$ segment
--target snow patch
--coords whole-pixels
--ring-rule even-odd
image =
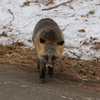
[[[2,0],[0,2],[0,44],[5,44],[3,45],[11,44],[14,42],[18,41],[23,42],[26,46],[27,47],[33,47],[33,44],[31,40],[33,30],[36,24],[40,19],[49,17],[50,18],[57,22],[63,33],[65,38],[65,43],[64,54],[65,54],[71,57],[74,57],[87,60],[89,59],[100,58],[100,46],[99,49],[93,49],[94,43],[96,42],[100,42],[100,4],[99,0],[89,0],[81,1],[79,0],[70,2],[53,9],[49,10],[42,11],[42,9],[52,7],[58,4],[65,2],[65,0],[54,0],[54,4],[52,4],[47,6],[44,4],[48,3],[48,0],[45,1],[45,3],[43,3],[43,0],[38,0],[40,2],[35,2],[36,0],[30,1],[29,6],[23,4],[27,1],[25,0]],[[1,34],[5,34],[7,35],[6,37],[2,35]]]

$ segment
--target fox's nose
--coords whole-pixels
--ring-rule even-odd
[[[53,67],[49,66],[48,66],[49,69]]]
[[[50,66],[47,65],[46,67],[50,69],[51,68],[53,67],[49,65]]]

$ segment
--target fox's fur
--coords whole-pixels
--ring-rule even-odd
[[[64,42],[64,38],[63,35],[56,22],[49,18],[44,18],[46,19],[41,19],[36,25],[34,30],[32,39],[34,43],[36,50],[38,58],[38,67],[40,70],[40,77],[39,82],[44,82],[45,80],[45,75],[46,67],[48,67],[48,73],[50,76],[51,78],[53,75],[53,70],[54,64],[56,61],[56,59],[60,59],[62,54]]]

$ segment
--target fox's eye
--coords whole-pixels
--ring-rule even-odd
[[[53,58],[51,59],[55,60],[59,57],[53,56]]]
[[[64,43],[64,41],[59,42],[56,44],[60,45],[63,45]]]
[[[49,58],[45,55],[46,56],[42,56],[43,59],[47,59]]]
[[[40,43],[45,43],[45,40],[41,38],[40,39]]]

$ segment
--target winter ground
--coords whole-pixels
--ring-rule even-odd
[[[15,42],[23,42],[24,46],[24,47],[28,47],[32,48],[33,46],[33,44],[31,40],[33,30],[37,22],[42,18],[47,18],[47,17],[51,18],[57,22],[63,33],[65,38],[65,43],[64,54],[71,56],[69,57],[74,57],[87,60],[96,58],[100,59],[100,0],[83,0],[85,1],[77,0],[73,0],[72,2],[61,5],[60,6],[50,10],[44,10],[44,11],[41,9],[52,7],[56,5],[68,1],[62,0],[53,0],[53,4],[46,5],[48,2],[45,1],[45,3],[43,3],[43,0],[38,0],[39,2],[36,2],[37,0],[29,1],[30,2],[26,3],[25,4],[26,0],[0,0],[0,44],[5,44],[3,45],[11,44]]]

